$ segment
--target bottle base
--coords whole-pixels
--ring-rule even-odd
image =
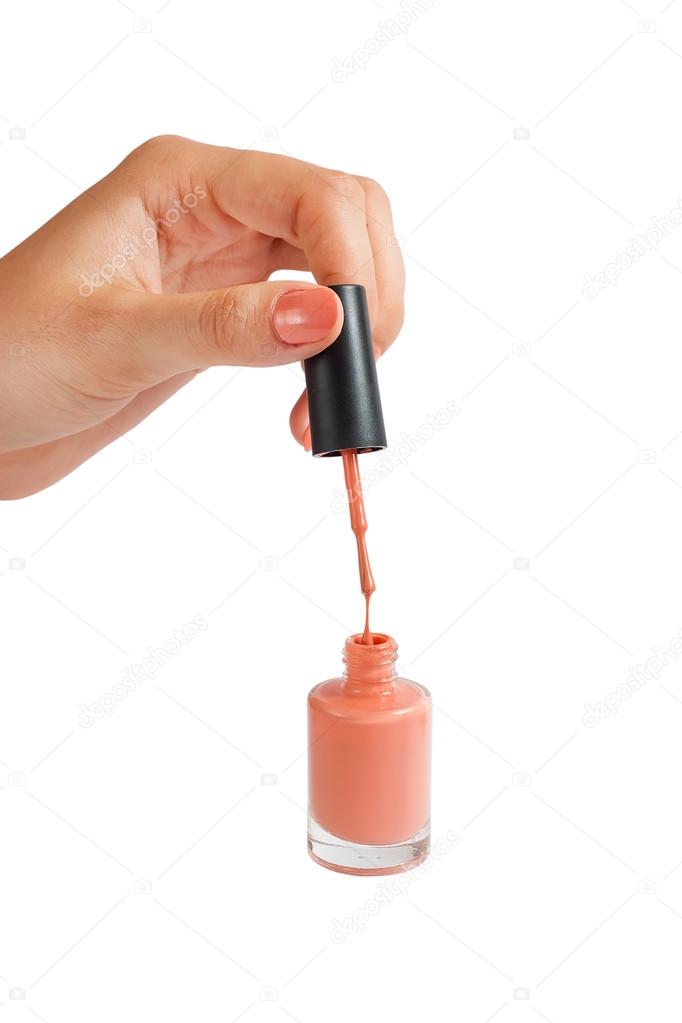
[[[428,822],[418,833],[401,843],[386,845],[369,845],[350,842],[335,836],[324,829],[309,814],[308,839],[308,850],[311,857],[316,863],[333,871],[356,875],[383,875],[397,873],[413,868],[423,861],[429,853],[430,843],[430,826]]]

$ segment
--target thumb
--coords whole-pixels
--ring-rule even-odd
[[[318,353],[338,337],[343,321],[343,310],[337,295],[328,288],[301,281],[278,281],[235,286],[210,292],[136,296],[129,312],[135,323],[132,359],[140,376],[163,379],[179,372],[219,365],[252,366],[274,366],[300,361]]]

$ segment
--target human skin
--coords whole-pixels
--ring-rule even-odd
[[[278,155],[206,145],[165,135],[147,142],[0,261],[0,499],[24,498],[52,484],[134,426],[200,372],[216,365],[272,367],[305,359],[324,349],[338,335],[344,316],[337,296],[325,286],[353,282],[366,287],[377,356],[393,342],[402,324],[404,273],[387,195],[373,180]],[[303,393],[292,410],[289,424],[296,440],[309,448],[307,404]],[[316,282],[267,280],[277,270],[310,271]]]

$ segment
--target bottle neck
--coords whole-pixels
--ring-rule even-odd
[[[392,692],[396,671],[395,666],[397,658],[397,642],[386,634],[372,633],[370,644],[363,643],[361,634],[351,636],[346,639],[343,654],[345,687],[348,692],[380,694]]]

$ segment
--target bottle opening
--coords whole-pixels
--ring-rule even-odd
[[[370,633],[369,642],[365,642],[363,634],[357,634],[350,636],[348,642],[361,647],[366,650],[369,647],[384,647],[388,650],[391,645],[395,646],[395,642],[392,638],[385,634],[379,633]]]
[[[344,448],[339,448],[326,451],[314,452],[315,457],[321,458],[328,457],[341,456],[343,452]],[[384,447],[376,445],[377,446],[359,446],[354,449],[360,454],[367,453],[372,453],[384,450]]]
[[[395,663],[397,659],[397,643],[391,636],[381,633],[370,633],[370,643],[363,642],[363,634],[354,634],[346,639],[343,655],[347,683],[366,685],[377,683],[391,683],[395,675]]]

